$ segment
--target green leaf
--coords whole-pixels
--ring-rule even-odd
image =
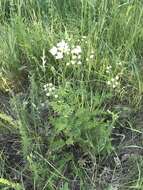
[[[55,151],[63,148],[65,144],[65,143],[66,142],[61,139],[57,139],[55,142],[54,140],[50,146],[50,149],[53,151]]]
[[[73,137],[71,137],[67,139],[66,144],[69,145],[73,145],[74,144],[74,140]]]
[[[67,118],[61,117],[58,118],[54,120],[56,121],[53,121],[53,123],[55,127],[57,130],[58,132],[59,130],[59,132],[64,130],[67,129],[68,125],[68,121]]]

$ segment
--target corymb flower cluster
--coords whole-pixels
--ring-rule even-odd
[[[81,55],[82,51],[80,46],[78,44],[77,46],[73,46],[71,50],[71,58],[70,62],[69,62],[65,65],[69,66],[70,65],[76,65],[74,64],[81,65],[82,64],[81,59]]]
[[[107,81],[107,83],[110,87],[115,88],[119,87],[120,83],[119,82],[119,78],[118,74],[115,78],[111,78],[111,79]]]
[[[49,97],[59,98],[58,97],[57,93],[56,95],[56,90],[55,86],[51,83],[47,83],[49,84],[45,84],[44,87],[44,91],[46,92],[46,96]]]
[[[120,80],[123,73],[122,72],[122,66],[121,68],[122,65],[120,61],[119,65],[117,62],[117,66],[118,66],[120,67],[116,67],[116,73],[117,73],[114,77],[114,74],[113,74],[115,71],[113,71],[113,67],[110,65],[107,66],[105,71],[108,77],[107,84],[109,86],[114,89],[120,87],[121,83],[119,82],[122,80]]]
[[[68,43],[63,40],[61,42],[57,43],[57,45],[52,47],[49,52],[53,55],[55,59],[62,59],[66,56],[68,56],[68,58],[69,62],[65,64],[68,66],[71,65],[76,65],[74,64],[80,65],[82,64],[81,60],[81,56],[82,50],[80,45],[73,46],[75,45],[70,46]]]
[[[89,61],[94,60],[95,56],[95,52],[92,50],[89,55],[88,57],[87,55],[86,61]]]
[[[64,54],[69,54],[70,49],[68,44],[63,40],[61,42],[57,43],[58,44],[50,49],[50,53],[56,58],[54,59],[62,59],[64,56]]]
[[[106,72],[107,73],[109,73],[110,74],[112,70],[112,66],[110,64],[108,67],[107,65]]]

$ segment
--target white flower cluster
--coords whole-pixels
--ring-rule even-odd
[[[71,49],[71,61],[66,64],[67,66],[72,65],[76,65],[74,64],[81,65],[82,64],[81,59],[81,53],[82,51],[80,46],[79,45],[74,47]]]
[[[87,36],[82,36],[82,37],[81,41],[85,41],[86,38],[87,40]]]
[[[83,42],[87,44],[87,36],[82,36],[81,39],[76,40],[79,42]]]
[[[52,97],[50,96],[57,98],[58,98],[58,95],[56,94],[56,90],[55,86],[51,83],[47,83],[49,84],[45,84],[44,87],[44,91],[46,92],[46,96],[48,97]]]
[[[122,62],[118,62],[117,64],[118,66],[122,66]]]
[[[119,80],[119,76],[118,75],[114,78],[112,78],[108,81],[107,82],[108,85],[113,88],[116,88],[120,85]]]
[[[108,67],[107,65],[106,72],[107,73],[111,73],[112,66],[110,64]]]
[[[63,39],[61,42],[57,43],[57,45],[50,49],[50,53],[56,58],[54,59],[60,59],[64,58],[64,55],[69,55],[69,57],[70,61],[66,64],[67,66],[72,65],[76,65],[74,64],[80,65],[82,64],[81,60],[81,56],[82,50],[80,46],[79,45],[75,46],[72,46],[71,49],[68,43],[66,43]]]
[[[63,40],[61,42],[57,43],[57,45],[52,48],[51,48],[49,52],[56,58],[54,59],[62,59],[64,56],[64,54],[69,54],[70,49],[68,44]]]
[[[95,52],[92,50],[89,55],[86,59],[86,61],[87,61],[91,60],[95,58]]]
[[[71,53],[75,55],[77,55],[81,54],[82,51],[80,46],[79,45],[77,46],[74,47],[74,45],[72,49],[71,48]]]
[[[95,57],[94,52],[95,51],[91,51],[90,57],[88,58],[93,59]]]

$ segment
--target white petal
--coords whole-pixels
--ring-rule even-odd
[[[74,55],[73,54],[72,59],[77,59],[77,57],[78,56]]]
[[[78,46],[76,47],[79,53],[81,53],[81,48],[82,47]]]
[[[63,47],[67,45],[67,44],[63,39],[61,42],[57,43],[57,47]]]
[[[93,57],[94,59],[94,55],[90,55],[91,60]]]
[[[58,52],[55,58],[58,59],[62,59],[63,57],[63,53],[62,52]]]
[[[109,81],[106,83],[109,85],[112,83]]]
[[[116,76],[116,80],[119,80],[119,76]]]
[[[57,44],[58,50],[64,53],[69,52],[69,47],[67,43],[63,40]]]
[[[78,61],[77,64],[80,65],[83,63],[80,61]]]
[[[81,59],[81,55],[78,55],[78,59]]]
[[[81,47],[79,46],[77,46],[73,49],[72,49],[71,53],[76,54],[77,54],[77,55],[81,53]]]
[[[55,98],[58,98],[58,95],[55,95]]]
[[[117,87],[119,84],[119,82],[116,81],[115,84]]]
[[[72,60],[71,63],[73,66],[76,62]]]
[[[52,90],[55,90],[55,87],[52,87]]]
[[[48,92],[52,92],[52,88],[47,89],[50,91]]]
[[[50,95],[50,93],[48,93],[45,95],[49,97]]]
[[[58,48],[54,47],[52,49],[51,48],[49,52],[54,56],[57,54],[57,49]]]

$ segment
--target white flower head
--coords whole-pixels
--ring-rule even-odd
[[[83,39],[86,39],[88,37],[86,36],[82,36]]]
[[[110,85],[111,85],[111,81],[107,81],[107,84]]]
[[[108,70],[106,70],[106,73],[110,73],[110,71]]]
[[[54,85],[52,88],[53,92],[55,89]]]
[[[76,49],[79,55],[80,52],[81,54],[81,50],[82,51],[80,46],[77,46]]]
[[[78,59],[81,59],[81,55],[78,55]]]
[[[54,84],[51,83],[47,84],[47,86],[52,87],[53,85]]]
[[[76,62],[73,60],[71,62],[72,65],[75,65]]]
[[[110,65],[108,67],[107,65],[107,70],[109,70],[113,67]]]
[[[69,48],[66,53],[68,56],[70,53],[70,48]]]
[[[83,63],[80,61],[78,61],[77,64],[80,65]]]
[[[61,42],[57,43],[57,47],[60,52],[65,53],[69,52],[69,47],[67,43],[63,40]]]
[[[112,78],[108,81],[107,82],[108,86],[109,85],[114,89],[118,87],[119,87],[120,83],[118,81],[119,78],[117,76],[114,78]]]
[[[50,91],[48,92],[52,92],[52,88],[47,89]]]
[[[44,86],[45,90],[47,88],[47,84],[45,84]]]
[[[92,53],[90,56],[90,59],[93,59],[94,57],[94,55]]]
[[[71,64],[69,62],[65,64],[68,66]]]
[[[57,47],[53,46],[55,47],[51,48],[49,52],[54,56],[56,55],[58,51]]]
[[[77,59],[77,57],[78,56],[74,55],[73,54],[72,59],[76,60],[74,59]]]
[[[115,84],[117,87],[119,84],[119,82],[116,81]]]
[[[119,80],[119,76],[117,74],[116,79],[117,80]]]
[[[118,62],[117,64],[118,66],[122,66],[122,62]]]
[[[57,43],[57,47],[63,47],[67,46],[67,44],[63,39],[61,42]]]
[[[74,54],[78,55],[78,53],[79,55],[82,51],[80,46],[76,46],[76,47],[72,49],[71,53]]]
[[[70,50],[70,49],[67,43],[63,40],[61,42],[57,43],[57,45],[52,48],[51,48],[49,52],[56,58],[54,59],[62,59],[64,57],[64,53],[65,53],[69,54]]]
[[[58,95],[56,93],[54,97],[57,99],[58,97]]]
[[[48,98],[51,94],[50,93],[46,93],[46,95]]]
[[[55,57],[57,59],[62,59],[63,57],[63,53],[62,52],[58,52]]]

